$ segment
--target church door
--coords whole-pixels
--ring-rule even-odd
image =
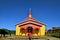
[[[31,27],[29,27],[27,28],[28,32],[28,36],[32,36],[32,32],[33,28]]]

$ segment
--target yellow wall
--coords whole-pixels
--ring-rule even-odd
[[[17,24],[16,27],[16,35],[18,35],[19,37],[20,33],[20,28]]]
[[[42,25],[42,27],[40,27],[38,34],[38,36],[44,36],[45,34],[45,25]]]
[[[42,25],[41,30],[40,28],[41,32],[41,36],[44,36],[45,34],[45,25]]]

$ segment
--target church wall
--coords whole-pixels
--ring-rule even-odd
[[[41,36],[44,36],[45,34],[45,25],[42,25],[41,29],[40,27],[41,33],[40,32]]]
[[[33,34],[31,35],[36,36],[44,36],[45,34],[45,26],[43,24],[42,27],[41,26],[37,32],[34,30],[33,29]],[[28,36],[27,31],[27,29],[23,30],[26,31],[22,33],[21,30],[21,29],[17,24],[16,29],[16,35],[21,36]],[[25,28],[29,26],[35,27],[39,27],[32,24],[28,24],[20,27],[25,27]]]
[[[26,31],[24,33],[20,32],[21,34],[21,36],[28,36],[27,31],[27,29],[23,30]],[[28,24],[20,27],[26,27],[30,26],[35,27],[39,27],[32,24]],[[31,30],[33,31],[33,36],[37,36],[39,31],[35,32],[35,30]]]
[[[20,28],[17,24],[16,26],[16,35],[19,36],[20,34]]]

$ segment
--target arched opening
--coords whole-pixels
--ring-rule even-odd
[[[30,26],[27,28],[28,36],[32,36],[33,30],[34,29]]]
[[[37,33],[38,35],[39,29],[35,29],[35,33]]]
[[[32,33],[33,28],[31,27],[29,27],[27,28],[28,32],[29,34],[29,32]]]
[[[25,34],[25,29],[23,27],[20,32],[23,34],[24,32]]]

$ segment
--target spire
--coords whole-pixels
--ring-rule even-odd
[[[29,8],[28,17],[32,18],[30,17],[32,17],[31,8]]]

